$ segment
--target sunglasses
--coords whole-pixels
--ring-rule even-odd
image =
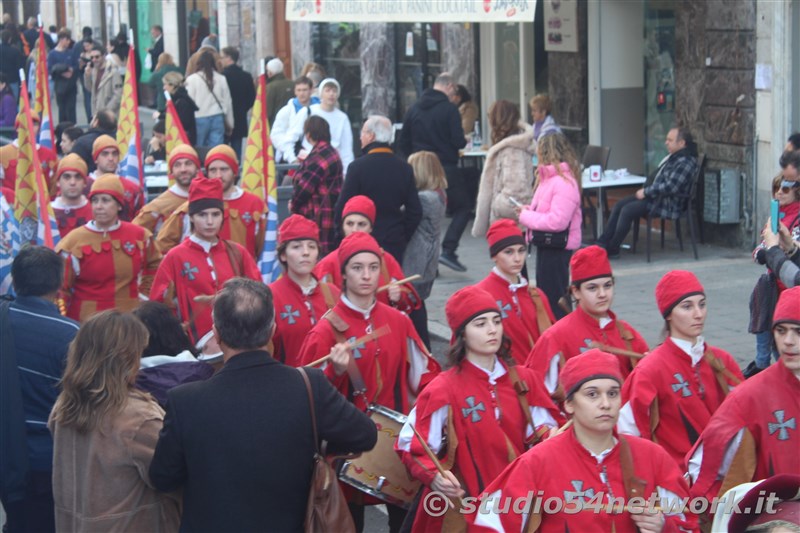
[[[794,189],[800,187],[800,182],[783,180],[780,185],[780,189],[782,193],[786,194],[790,193]]]

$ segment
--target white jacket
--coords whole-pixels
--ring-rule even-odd
[[[293,101],[297,98],[293,98],[283,107],[278,112],[274,122],[270,131],[270,137],[276,152],[275,157],[276,161],[280,161],[284,159],[290,163],[295,163],[297,159],[294,149],[296,143],[302,136],[303,126],[307,117],[307,113],[306,108],[302,108],[297,112]]]
[[[195,103],[199,109],[195,114],[196,118],[210,117],[222,113],[225,117],[225,125],[232,128],[234,122],[231,96],[225,76],[214,71],[213,80],[213,95],[208,89],[205,78],[202,72],[196,72],[188,77],[185,82],[185,86],[189,95]]]

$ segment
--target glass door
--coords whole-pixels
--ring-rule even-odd
[[[395,31],[397,95],[397,115],[394,121],[401,121],[409,107],[418,100],[424,90],[433,86],[435,79],[443,70],[441,55],[441,24],[421,23],[397,23],[395,27]]]
[[[667,133],[674,123],[675,111],[675,77],[674,68],[675,46],[675,13],[674,2],[666,0],[650,0],[645,6],[645,26],[644,66],[645,78],[645,175],[649,176],[656,170],[660,162],[668,153],[664,143]]]

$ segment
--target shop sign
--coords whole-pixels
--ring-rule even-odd
[[[290,21],[329,22],[354,22],[358,23],[375,22],[528,22],[534,21],[534,13],[537,0],[287,0],[286,19]]]

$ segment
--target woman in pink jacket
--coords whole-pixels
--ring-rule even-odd
[[[581,246],[581,183],[574,176],[580,176],[577,158],[571,145],[563,134],[557,133],[541,137],[538,144],[538,168],[531,204],[520,209],[519,222],[530,230],[528,236],[530,241],[533,230],[554,233],[569,231],[565,246],[556,244],[548,245],[538,244],[536,260],[536,284],[547,296],[551,307],[558,320],[567,314],[558,304],[559,299],[566,293],[569,282],[569,263],[572,252]]]

